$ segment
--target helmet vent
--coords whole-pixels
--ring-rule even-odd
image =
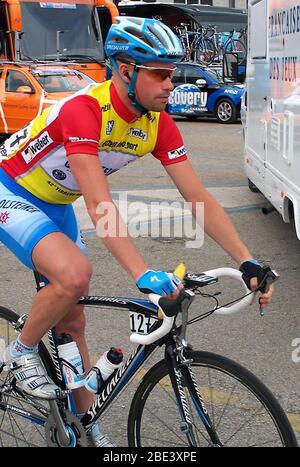
[[[140,54],[144,55],[145,57],[150,56],[148,57],[153,58],[153,54],[149,52],[148,52],[144,49],[137,47],[135,47],[135,51],[139,53]]]

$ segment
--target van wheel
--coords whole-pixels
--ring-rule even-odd
[[[237,119],[237,109],[233,102],[229,99],[224,98],[219,101],[216,106],[216,114],[217,120],[221,123],[225,124],[234,123]]]
[[[248,186],[250,190],[251,191],[255,193],[260,193],[260,191],[253,182],[249,179],[248,180]]]

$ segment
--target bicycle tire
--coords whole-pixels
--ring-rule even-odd
[[[191,365],[196,378],[195,369],[201,369],[201,380],[197,385],[210,417],[223,446],[271,445],[274,441],[269,439],[272,434],[278,437],[274,444],[289,447],[296,447],[297,443],[294,433],[286,415],[278,402],[270,391],[257,377],[237,363],[219,355],[206,352],[190,351],[184,356],[194,361]],[[188,446],[186,437],[181,430],[180,422],[176,407],[176,402],[165,361],[161,360],[149,370],[144,377],[133,398],[128,419],[128,442],[131,447],[152,446],[167,447]],[[195,410],[192,416],[194,433],[197,439],[197,446],[212,446],[211,442]],[[262,416],[254,406],[255,401],[259,403],[265,412]],[[215,387],[215,371],[221,384]],[[249,429],[245,430],[246,421],[251,422]],[[237,425],[237,419],[240,415],[242,425]],[[224,412],[231,411],[228,418]],[[196,426],[195,413],[199,422]],[[239,432],[243,439],[236,436]],[[224,429],[220,423],[225,422]],[[193,404],[189,403],[190,411]],[[245,405],[248,399],[250,405]],[[234,381],[234,388],[230,387]],[[242,389],[246,391],[244,396]],[[206,387],[208,381],[210,386]]]
[[[32,397],[28,397],[23,393],[15,389],[15,379],[12,373],[4,370],[4,365],[0,361],[0,446],[7,447],[34,447],[47,446],[44,427],[34,423],[25,417],[17,414],[18,410],[30,413],[32,417],[36,417],[46,420],[49,413],[49,408],[48,403],[40,400],[34,401]],[[15,339],[16,334],[12,324],[19,319],[19,315],[10,309],[0,306],[0,344],[2,353],[11,340]],[[41,358],[49,376],[54,380],[56,379],[55,371],[52,360],[44,344],[40,341],[39,348],[39,354]],[[12,406],[14,409],[7,410],[7,406]]]

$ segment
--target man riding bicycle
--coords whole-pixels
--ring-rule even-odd
[[[204,203],[205,211],[204,224],[206,232],[237,262],[251,286],[256,287],[261,277],[261,267],[240,239],[227,214],[203,186],[188,160],[181,135],[174,122],[164,110],[173,87],[171,80],[178,61],[183,57],[182,45],[176,35],[160,21],[140,18],[120,17],[110,29],[106,40],[105,49],[112,72],[112,80],[90,86],[48,108],[28,125],[4,142],[8,157],[0,164],[0,205],[5,207],[7,222],[0,224],[0,239],[27,267],[38,270],[49,282],[35,297],[27,320],[21,333],[5,352],[4,360],[14,372],[20,389],[36,397],[51,399],[57,398],[57,387],[46,374],[37,352],[38,343],[49,329],[56,325],[57,333],[70,333],[80,350],[86,371],[91,367],[85,337],[85,319],[82,307],[76,304],[81,296],[87,294],[92,271],[72,206],[73,202],[82,194],[89,214],[99,234],[99,222],[105,213],[101,208],[108,203],[117,221],[117,232],[125,232],[121,217],[112,200],[106,176],[150,152],[160,161],[186,201],[191,203],[196,217],[198,201]],[[178,293],[180,282],[176,277],[163,271],[150,270],[129,235],[104,235],[103,231],[102,242],[134,280],[139,290],[164,295]],[[85,412],[91,405],[93,396],[83,388],[74,391],[78,414]],[[260,303],[263,308],[271,301],[272,289],[260,296]],[[96,428],[92,433],[95,445],[101,445],[102,436]]]

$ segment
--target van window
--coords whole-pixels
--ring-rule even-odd
[[[252,59],[266,59],[267,51],[267,27],[268,23],[267,18],[267,0],[255,0],[249,3],[250,13],[249,50],[251,60]]]
[[[32,88],[30,81],[27,78],[22,72],[14,70],[8,70],[7,73],[5,85],[5,90],[8,92],[17,92],[18,87],[23,86],[30,86],[28,87]]]

